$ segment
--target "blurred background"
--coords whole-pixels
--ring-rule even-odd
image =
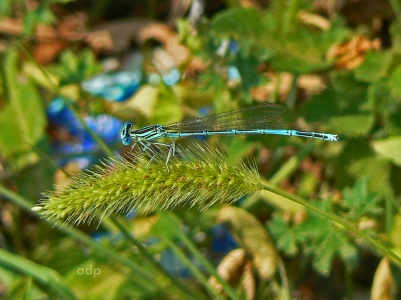
[[[399,265],[392,263],[364,240],[330,221],[272,193],[264,193],[241,199],[232,207],[215,206],[207,210],[178,208],[168,213],[118,215],[99,224],[59,227],[43,219],[31,209],[53,185],[67,186],[69,177],[98,163],[101,158],[127,153],[132,148],[121,145],[120,134],[124,121],[131,120],[137,129],[155,123],[164,124],[267,102],[278,103],[287,108],[285,128],[338,134],[341,142],[335,143],[283,136],[211,137],[206,140],[210,146],[218,145],[227,155],[255,161],[262,180],[305,199],[323,211],[341,217],[397,253],[401,253],[401,218],[399,205],[401,198],[401,4],[398,0],[351,1],[321,0],[229,0],[223,1],[189,0],[99,0],[1,0],[0,8],[0,296],[5,299],[367,299],[399,299],[401,274]],[[204,139],[188,138],[177,141],[184,146]]]

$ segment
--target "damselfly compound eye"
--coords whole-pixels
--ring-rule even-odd
[[[123,145],[127,146],[131,144],[131,137],[123,137],[122,140]]]

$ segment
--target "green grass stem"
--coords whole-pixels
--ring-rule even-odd
[[[390,258],[395,262],[401,265],[401,258],[388,248],[376,240],[372,238],[345,220],[333,214],[328,213],[316,207],[309,203],[305,200],[297,196],[284,191],[269,185],[265,184],[263,186],[265,190],[276,194],[286,198],[299,204],[335,222],[343,226],[348,230],[353,232],[370,243],[373,247],[386,256]]]

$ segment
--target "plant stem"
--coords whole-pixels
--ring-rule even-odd
[[[347,221],[333,214],[328,213],[316,207],[299,197],[286,192],[266,184],[262,184],[265,190],[279,195],[297,203],[331,220],[336,223],[340,224],[349,230],[355,233],[359,236],[363,238],[375,247],[375,248],[386,256],[388,256],[394,261],[401,265],[401,258],[388,248],[386,247],[376,240],[372,238],[357,228]]]
[[[176,231],[177,236],[184,245],[192,254],[205,268],[212,276],[214,276],[223,287],[224,291],[226,292],[230,299],[237,300],[242,299],[236,292],[218,273],[214,266],[210,264],[208,260],[204,258],[203,254],[196,248],[192,242],[180,229]],[[160,212],[163,216],[167,220],[172,224],[176,222],[174,218],[170,213]]]
[[[399,1],[400,0],[389,0],[389,2],[393,10],[398,22],[400,23],[401,21],[401,5]]]
[[[192,273],[195,278],[200,282],[202,283],[205,288],[209,293],[212,297],[212,299],[215,299],[224,300],[225,298],[217,292],[215,288],[211,286],[204,274],[192,263],[178,246],[172,241],[168,239],[166,239],[166,241],[168,245],[172,250],[185,264]]]
[[[35,281],[40,283],[44,286],[56,296],[60,299],[65,299],[72,300],[78,299],[69,286],[67,286],[62,277],[59,273],[52,269],[38,264],[26,258],[17,255],[2,249],[0,249],[0,264],[8,269],[14,270],[18,273],[22,273],[32,277]]]
[[[126,267],[132,271],[136,276],[136,283],[141,286],[145,289],[150,289],[154,288],[155,276],[146,270],[136,264],[132,261],[121,255],[115,252],[104,245],[95,241],[91,237],[72,227],[62,226],[63,224],[59,222],[48,222],[54,227],[59,227],[61,231],[74,238],[89,246],[110,259],[115,261]],[[21,207],[29,213],[34,215],[40,218],[39,214],[31,210],[32,204],[25,198],[1,185],[0,186],[0,194],[18,206]]]
[[[171,275],[159,264],[139,241],[135,239],[123,224],[116,219],[118,218],[112,218],[113,222],[129,241],[133,243],[138,249],[153,266],[172,284],[181,295],[182,299],[198,299],[192,295],[195,293],[186,286],[184,285],[178,280]]]

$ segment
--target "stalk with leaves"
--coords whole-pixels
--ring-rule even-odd
[[[262,183],[254,163],[247,165],[239,159],[231,159],[224,155],[222,151],[217,148],[212,148],[205,145],[196,144],[187,148],[179,148],[179,155],[170,159],[168,170],[165,165],[165,161],[168,151],[162,151],[155,157],[139,152],[130,154],[126,157],[110,158],[97,166],[91,171],[83,172],[72,178],[70,184],[67,188],[59,189],[45,193],[45,197],[33,210],[39,211],[43,217],[53,220],[60,220],[72,224],[89,223],[97,219],[101,221],[113,213],[127,213],[138,212],[146,214],[158,209],[167,210],[180,206],[195,207],[199,209],[204,209],[216,204],[232,204],[243,196],[250,195],[260,190],[269,191],[295,202],[343,226],[363,238],[370,243],[379,251],[401,264],[401,258],[389,249],[345,220],[333,214],[328,213],[316,207],[299,197]]]

